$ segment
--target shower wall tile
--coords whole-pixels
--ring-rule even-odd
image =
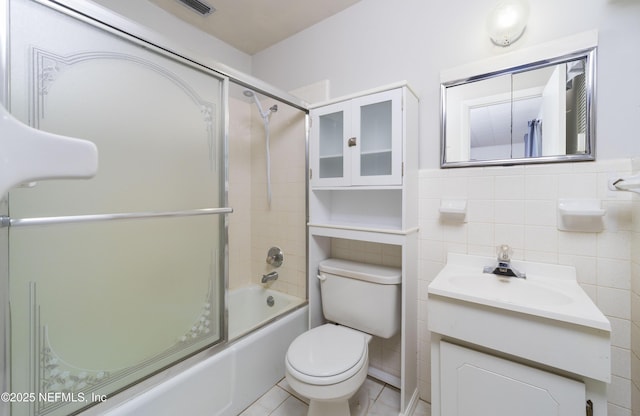
[[[628,193],[609,191],[606,184],[611,176],[631,174],[632,164],[629,158],[594,162],[498,167],[424,170],[420,172],[419,202],[420,220],[419,329],[427,327],[427,286],[444,266],[448,251],[494,257],[497,244],[509,244],[514,250],[514,258],[569,265],[576,267],[578,282],[610,320],[612,324],[614,383],[610,386],[609,407],[616,414],[631,414],[631,401],[640,402],[640,351],[631,350],[631,345],[640,345],[640,289],[640,202]],[[557,200],[565,198],[587,199],[598,198],[607,210],[602,233],[587,233],[557,230]],[[421,398],[430,401],[430,337],[425,328],[419,335],[419,383]],[[466,222],[452,222],[441,218],[438,209],[442,199],[467,199]],[[629,362],[632,370],[624,371]],[[635,333],[638,339],[630,342]]]
[[[284,253],[284,264],[278,268],[279,279],[269,284],[270,288],[306,299],[306,155],[306,145],[304,133],[305,118],[302,112],[277,102],[279,107],[277,112],[272,114],[269,122],[272,196],[270,207],[267,196],[265,129],[261,119],[257,114],[253,114],[251,132],[251,202],[250,206],[252,223],[251,250],[251,257],[245,258],[245,262],[251,265],[251,281],[255,284],[259,284],[262,275],[275,269],[265,261],[269,247],[278,246]],[[262,106],[269,107],[277,103],[273,100],[262,100]]]
[[[229,203],[235,212],[229,216],[229,289],[260,283],[261,276],[274,269],[265,262],[268,250],[272,246],[279,246],[285,252],[285,262],[278,270],[280,279],[270,284],[271,288],[306,299],[306,248],[305,160],[304,113],[279,103],[278,111],[270,117],[270,136],[272,203],[269,208],[267,197],[265,128],[254,104],[230,97],[229,154]],[[262,105],[267,108],[277,103],[273,100],[263,100]]]
[[[246,259],[250,252],[247,247],[247,243],[251,238],[251,160],[250,156],[251,146],[251,126],[249,121],[251,114],[249,105],[243,101],[230,98],[229,103],[230,120],[229,131],[229,181],[228,204],[235,210],[228,218],[229,266],[229,288],[233,289],[251,284],[251,268]]]

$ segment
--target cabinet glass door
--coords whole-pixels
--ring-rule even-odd
[[[354,103],[354,110],[358,116],[354,117],[353,128],[358,141],[357,148],[357,155],[354,155],[354,164],[352,169],[353,183],[363,185],[388,185],[401,183],[401,120],[400,116],[401,92],[399,90],[385,92],[362,98]]]
[[[315,186],[342,186],[349,185],[351,160],[347,145],[350,126],[350,112],[343,102],[315,110],[312,114],[312,136],[316,140],[312,140],[310,151],[312,167],[311,183]]]
[[[319,117],[320,126],[319,157],[319,178],[339,178],[344,176],[344,156],[343,145],[344,115],[343,111],[327,114]]]

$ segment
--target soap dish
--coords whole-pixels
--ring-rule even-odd
[[[439,211],[442,218],[446,220],[452,221],[465,222],[466,213],[467,209],[467,200],[441,200]]]
[[[603,230],[604,226],[603,218],[607,211],[601,208],[601,202],[598,200],[580,200],[560,199],[558,202],[558,229],[564,231],[593,232],[599,232]]]

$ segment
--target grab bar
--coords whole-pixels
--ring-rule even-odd
[[[207,215],[225,214],[234,212],[232,207],[223,207],[221,208],[208,208],[177,211],[153,212],[120,213],[106,214],[96,214],[69,216],[45,217],[18,219],[14,219],[7,216],[0,216],[0,227],[14,227],[35,226],[65,224],[74,223],[97,222],[132,219],[166,218],[169,217],[185,217]]]

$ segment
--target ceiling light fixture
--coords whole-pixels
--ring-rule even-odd
[[[497,45],[505,47],[510,45],[519,39],[524,32],[527,23],[529,11],[528,3],[524,0],[502,0],[498,2],[489,15],[487,21],[487,29],[492,42]]]

